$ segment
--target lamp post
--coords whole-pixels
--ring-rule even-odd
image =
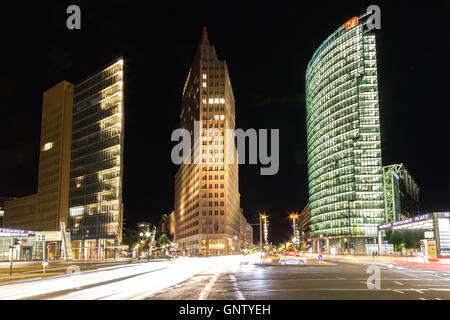
[[[146,237],[146,241],[148,256],[148,260],[150,260],[150,250],[149,241],[150,233],[148,232],[147,231],[145,235]]]
[[[262,226],[262,221],[264,221],[264,238],[265,246],[269,245],[268,244],[268,220],[267,222],[268,217],[265,213],[260,215],[260,235],[261,251],[262,249],[262,234],[261,230]]]
[[[296,213],[291,213],[289,217],[292,219],[293,225],[293,230],[295,242],[295,249],[298,245],[298,241],[299,242],[297,237],[296,228],[295,220],[300,216]]]

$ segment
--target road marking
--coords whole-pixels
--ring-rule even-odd
[[[397,281],[393,281],[396,283],[400,285],[404,285],[403,284]]]
[[[414,290],[422,294],[425,293],[423,291],[415,289],[417,290]]]
[[[394,291],[398,293],[404,294],[402,293],[405,293],[399,290],[392,290]]]
[[[440,298],[435,298],[435,300],[443,300]]]
[[[421,300],[426,300],[428,299],[422,298],[418,298]]]
[[[200,294],[198,301],[199,300],[207,300],[208,297],[212,288],[214,285],[220,274],[221,273],[216,273],[211,279],[207,285],[204,288]]]
[[[237,285],[237,281],[234,275],[232,274],[230,274],[229,277],[233,283],[234,288],[237,295],[237,300],[245,300],[245,298],[242,293],[239,289]]]

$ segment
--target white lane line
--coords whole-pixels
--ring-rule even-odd
[[[393,281],[396,283],[400,285],[404,285],[403,284],[397,281]]]
[[[421,300],[426,300],[428,299],[422,298],[418,298]]]
[[[237,285],[237,281],[234,275],[230,274],[229,277],[233,283],[234,288],[237,295],[237,300],[245,300],[245,298],[242,293],[239,289]]]
[[[394,291],[398,293],[404,294],[402,293],[405,293],[399,290],[392,290]]]
[[[435,300],[443,300],[440,298],[435,298]]]
[[[206,300],[208,297],[212,288],[214,285],[220,274],[221,273],[216,273],[211,279],[201,292],[198,300]]]
[[[422,294],[425,293],[423,291],[415,289],[417,290],[414,290]]]

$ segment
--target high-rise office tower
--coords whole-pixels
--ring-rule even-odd
[[[113,247],[119,245],[122,239],[122,223],[123,219],[122,204],[123,141],[124,137],[123,78],[123,60],[121,59],[75,85],[73,105],[72,141],[70,180],[69,225],[71,232],[73,253],[75,257],[85,258],[112,257],[115,251]]]
[[[42,108],[41,135],[39,160],[38,187],[37,194],[5,202],[5,225],[12,228],[18,228],[37,231],[48,230],[60,230],[60,222],[64,222],[67,226],[68,210],[70,163],[71,137],[73,85],[66,81],[62,81],[43,93]]]
[[[350,251],[364,253],[364,244],[375,242],[377,228],[384,220],[383,181],[379,113],[375,33],[367,26],[368,13],[352,19],[340,27],[325,40],[315,52],[307,67],[306,74],[306,105],[309,191],[311,234],[315,250],[328,251],[333,247],[337,252]]]
[[[46,91],[43,95],[43,104],[41,130],[41,150],[39,160],[37,219],[37,223],[36,230],[59,230],[61,220],[67,227],[68,211],[69,188],[70,166],[71,134],[73,91],[73,85],[66,81],[62,81],[54,87]]]
[[[214,255],[238,253],[240,246],[240,197],[238,189],[238,173],[237,154],[233,136],[227,134],[226,129],[235,129],[235,103],[226,62],[218,60],[214,47],[209,43],[206,30],[203,30],[202,37],[183,89],[181,106],[180,127],[189,131],[191,135],[191,164],[181,164],[175,178],[175,239],[179,249],[189,254]],[[193,135],[196,128],[199,132],[198,136]],[[227,156],[236,161],[227,161]]]
[[[115,254],[122,238],[123,209],[122,204],[122,187],[124,122],[123,107],[123,59],[118,61],[74,85],[64,80],[43,94],[40,156],[39,163],[38,192],[33,195],[5,202],[5,226],[21,229],[39,231],[59,231],[61,227],[60,222],[70,229],[72,237],[72,257],[77,258],[108,258]]]

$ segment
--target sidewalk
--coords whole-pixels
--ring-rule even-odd
[[[383,262],[420,268],[435,271],[445,272],[450,273],[450,259],[443,259],[429,260],[423,257],[401,257],[374,256],[343,255],[332,255],[325,253],[320,253],[326,258],[330,258],[346,260],[373,261],[378,261]],[[318,255],[313,253],[312,255]]]
[[[0,285],[4,285],[11,281],[26,279],[36,278],[40,278],[58,275],[62,275],[66,273],[66,268],[57,268],[53,269],[47,269],[46,274],[44,275],[42,270],[34,270],[26,272],[14,272],[14,268],[13,270],[13,274],[9,276],[9,268],[6,272],[1,272],[0,275]],[[1,270],[4,271],[6,270]]]

